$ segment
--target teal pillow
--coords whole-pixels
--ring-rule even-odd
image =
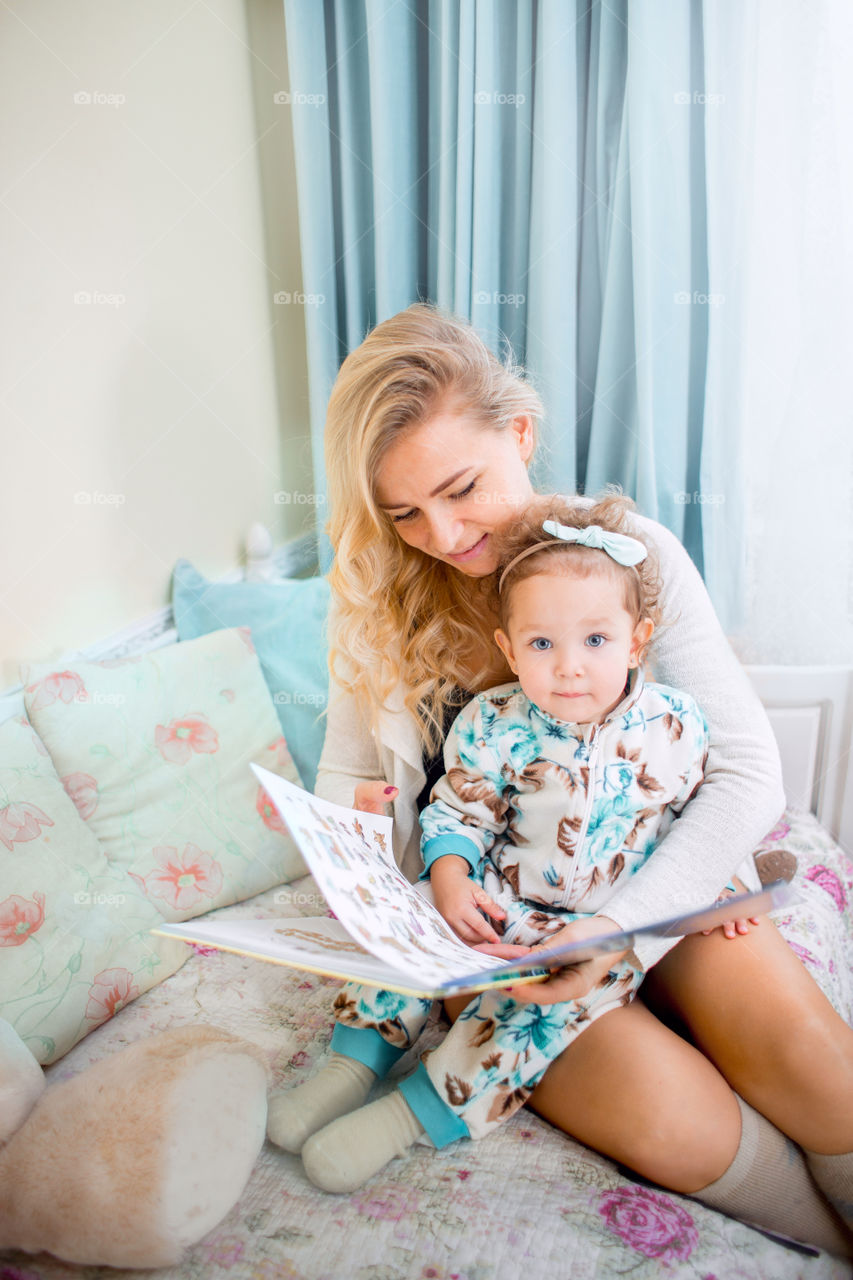
[[[225,628],[248,626],[289,749],[304,787],[313,791],[325,734],[325,710],[328,692],[326,623],[330,594],[326,577],[286,580],[273,583],[211,583],[186,560],[178,561],[173,574],[173,612],[180,641],[188,640]]]

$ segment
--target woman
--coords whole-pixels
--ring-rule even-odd
[[[541,405],[532,387],[494,358],[467,323],[419,303],[375,328],[342,365],[327,409],[326,460],[332,514],[328,528],[337,556],[330,576],[335,604],[330,630],[333,683],[317,795],[374,813],[393,800],[396,860],[412,880],[421,870],[417,813],[442,770],[441,743],[451,720],[471,694],[514,678],[491,637],[497,622],[488,609],[485,586],[493,568],[490,535],[533,495],[528,472]],[[549,1069],[529,1104],[566,1133],[654,1181],[756,1223],[844,1253],[850,1238],[813,1183],[849,1217],[853,1192],[853,1031],[845,1025],[767,919],[745,937],[701,936],[642,949],[638,960],[654,974],[643,983],[689,1029],[694,1048],[637,1001],[598,1020]],[[698,574],[675,536],[653,521],[634,515],[637,536],[654,544],[667,588],[661,603],[669,622],[652,644],[649,658],[657,679],[691,693],[705,713],[712,734],[706,781],[661,843],[656,854],[608,906],[607,915],[625,928],[715,900],[736,868],[750,888],[757,883],[748,856],[784,809],[776,748],[763,710],[725,639]],[[551,981],[555,999],[575,998],[595,984],[612,962],[604,956]],[[696,900],[673,900],[671,887],[687,864]],[[807,1153],[792,1161],[786,1134]]]

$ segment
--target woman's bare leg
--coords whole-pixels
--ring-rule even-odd
[[[707,1058],[655,1018],[641,1003],[635,1001],[595,1020],[550,1067],[527,1103],[541,1116],[577,1140],[669,1189],[689,1194],[717,1180],[732,1163],[740,1140],[740,1112],[731,1088]],[[455,1018],[468,1001],[463,998],[446,1002],[450,1016]]]
[[[661,999],[682,1019],[694,1041],[734,1090],[803,1148],[828,1155],[853,1151],[853,1031],[839,1016],[770,920],[764,917],[748,934],[728,940],[717,929],[710,936],[694,935],[684,939],[656,965],[642,986],[652,1000]]]

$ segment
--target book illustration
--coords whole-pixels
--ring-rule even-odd
[[[468,946],[455,935],[432,904],[428,883],[410,884],[392,861],[392,818],[362,813],[322,800],[253,763],[252,768],[298,846],[334,916],[286,920],[217,920],[216,914],[180,924],[163,924],[152,932],[236,952],[338,978],[431,998],[536,980],[547,974],[548,967],[580,962],[608,952],[620,952],[632,946],[637,936],[677,936],[713,927],[737,917],[760,914],[798,900],[785,882],[701,910],[680,914],[631,932],[611,932],[560,946],[539,945],[527,955],[508,961]]]

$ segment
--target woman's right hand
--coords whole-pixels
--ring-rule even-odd
[[[356,810],[374,814],[383,814],[387,805],[393,803],[398,793],[398,788],[389,784],[384,779],[356,784],[353,806]]]

